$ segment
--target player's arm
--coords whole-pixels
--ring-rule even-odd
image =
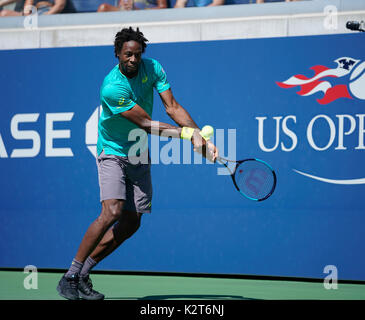
[[[130,109],[120,113],[120,115],[132,122],[148,133],[161,136],[165,136],[175,138],[181,138],[183,128],[179,127],[169,124],[158,121],[153,121],[143,108],[142,108],[137,104]],[[214,162],[217,158],[218,154],[217,150],[213,150],[209,149],[210,152],[205,152],[206,143],[200,134],[200,129],[196,128],[192,132],[191,141],[194,146],[194,150],[201,153],[210,160]]]
[[[166,112],[172,120],[173,120],[181,127],[185,126],[187,127],[198,128],[197,124],[194,121],[191,117],[189,113],[177,102],[172,93],[171,89],[169,89],[160,93],[159,94],[165,108]]]
[[[171,89],[169,89],[159,93],[161,99],[165,107],[166,112],[172,120],[173,120],[181,127],[186,127],[197,128],[198,132],[200,132],[199,128],[190,115],[176,100],[172,93]],[[214,155],[214,160],[218,155],[218,150],[212,142],[208,140],[207,144],[211,153]],[[194,141],[195,137],[193,135],[192,139],[192,143],[195,145]],[[200,139],[200,134],[196,137]],[[196,150],[199,151],[199,149]]]
[[[152,120],[145,110],[137,104],[130,109],[121,113],[120,115],[125,118],[134,123],[142,129],[148,133],[163,136],[169,136],[175,138],[180,138],[181,134],[182,128],[178,127],[165,123],[157,121]]]

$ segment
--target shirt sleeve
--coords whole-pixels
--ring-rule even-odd
[[[163,68],[159,62],[155,60],[153,60],[154,64],[155,79],[154,86],[158,92],[159,93],[160,93],[169,89],[170,87],[170,85],[167,80],[167,76]]]
[[[110,110],[112,114],[118,114],[128,110],[132,108],[136,103],[131,99],[131,95],[123,86],[109,85],[109,84],[102,88],[101,95],[101,101],[102,105]]]

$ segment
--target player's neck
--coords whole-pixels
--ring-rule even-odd
[[[123,70],[123,66],[122,68],[121,64],[119,64],[119,68],[120,72],[128,78],[130,78],[130,79],[135,77],[138,75],[139,67],[135,72],[131,73],[126,72],[128,71]]]

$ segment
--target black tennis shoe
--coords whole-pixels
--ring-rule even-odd
[[[78,285],[79,281],[79,277],[76,273],[70,277],[63,276],[59,282],[57,289],[58,293],[63,297],[70,300],[78,300],[79,298]]]
[[[89,276],[85,276],[87,277],[80,277],[78,286],[78,290],[80,298],[87,300],[103,300],[105,296],[102,294],[94,290],[93,287],[92,282]]]

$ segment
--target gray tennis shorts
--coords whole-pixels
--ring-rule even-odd
[[[98,175],[100,190],[100,201],[112,199],[118,199],[125,200],[124,209],[135,212],[144,213],[151,213],[151,208],[152,195],[151,168],[150,162],[147,164],[137,163],[139,164],[132,164],[128,159],[128,157],[123,157],[115,155],[106,155],[103,151],[97,158]]]

